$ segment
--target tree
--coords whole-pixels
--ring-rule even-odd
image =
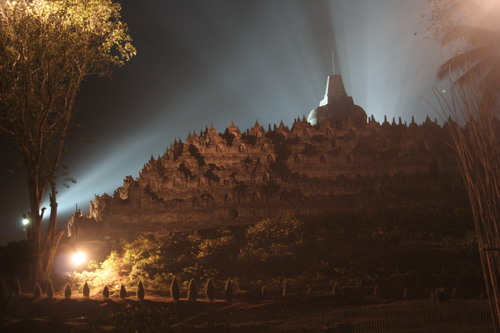
[[[29,197],[31,223],[29,233],[35,262],[34,279],[45,283],[50,275],[55,254],[60,240],[64,234],[63,230],[56,230],[57,208],[57,182],[62,155],[65,151],[65,140],[74,121],[74,106],[77,93],[84,79],[91,75],[105,75],[112,65],[121,66],[136,54],[126,27],[120,18],[120,5],[108,0],[19,0],[19,1],[0,1],[0,130],[10,135],[13,145],[20,151],[26,171]],[[47,192],[49,191],[50,215],[46,236],[42,239],[41,223],[46,208],[40,208]]]
[[[476,3],[475,7],[479,11],[466,13],[459,10],[464,8],[464,1],[456,0],[432,0],[438,3],[452,2],[459,4],[454,7],[444,7],[443,21],[431,21],[431,27],[440,27],[439,31],[444,31],[445,38],[440,41],[447,47],[449,41],[462,41],[457,47],[451,47],[451,58],[442,65],[438,71],[438,76],[446,77],[457,83],[452,92],[451,103],[437,94],[443,113],[448,113],[451,119],[447,125],[450,131],[453,145],[457,153],[460,168],[471,205],[483,272],[496,332],[500,332],[500,263],[500,235],[498,231],[500,227],[500,172],[500,123],[498,119],[498,93],[500,86],[500,59],[498,52],[500,32],[498,28],[498,17],[495,10],[489,11]],[[469,24],[468,20],[471,16],[477,18],[474,24]]]
[[[436,75],[439,80],[450,79],[454,85],[467,89],[474,88],[474,93],[481,103],[485,103],[485,108],[490,108],[496,105],[500,90],[500,55],[498,51],[500,44],[500,27],[497,22],[500,17],[496,13],[500,8],[500,4],[494,9],[486,7],[483,3],[473,1],[455,0],[428,0],[432,5],[433,10],[430,16],[432,30],[436,39],[451,51],[452,56],[439,67]]]

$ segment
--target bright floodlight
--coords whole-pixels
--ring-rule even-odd
[[[29,223],[30,222],[29,219],[25,218],[23,218],[22,222],[23,226],[27,226]]]
[[[73,264],[78,266],[81,265],[86,262],[87,258],[86,254],[82,252],[78,252],[74,254],[73,253],[72,260]]]

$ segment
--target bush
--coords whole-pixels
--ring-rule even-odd
[[[14,289],[13,292],[14,296],[20,296],[22,292],[22,288],[19,279],[16,279],[13,288]]]
[[[37,298],[41,296],[42,292],[41,288],[38,282],[35,284],[34,293],[34,297]]]
[[[86,284],[84,284],[82,293],[85,299],[86,298],[90,298],[90,290],[87,282],[84,283]]]
[[[68,283],[65,289],[64,295],[66,299],[70,299],[72,293],[70,284]]]
[[[283,297],[287,296],[289,293],[289,280],[285,280],[283,285],[282,294]]]
[[[233,299],[233,290],[232,283],[230,279],[229,278],[226,282],[224,292],[224,296],[226,301],[230,303],[232,303]]]
[[[177,282],[177,279],[174,277],[171,283],[170,289],[170,293],[173,300],[175,301],[179,301],[180,297],[180,291],[179,286]]]
[[[141,280],[139,280],[137,287],[137,295],[136,295],[139,300],[144,300],[145,295],[145,291]]]
[[[105,299],[109,299],[109,291],[108,286],[104,286],[102,293],[103,298]]]
[[[208,302],[213,303],[215,299],[215,288],[213,284],[212,279],[208,279],[206,283],[205,290],[205,294]]]
[[[195,280],[193,279],[191,279],[188,286],[188,292],[187,297],[188,301],[196,302],[198,297],[198,288]]]
[[[127,292],[125,287],[122,283],[120,290],[120,297],[121,299],[125,299],[127,295]]]
[[[52,299],[54,295],[54,291],[53,284],[50,278],[47,283],[46,290],[46,292],[47,298]]]

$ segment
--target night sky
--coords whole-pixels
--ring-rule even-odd
[[[427,37],[425,20],[421,15],[426,12],[426,0],[121,0],[123,19],[128,23],[138,54],[131,62],[115,70],[111,78],[92,78],[85,82],[78,97],[77,122],[82,126],[74,131],[67,142],[72,151],[64,160],[76,182],[68,188],[59,185],[60,224],[64,227],[68,214],[74,212],[76,203],[86,213],[94,194],[113,193],[127,175],[136,177],[151,155],[161,155],[175,138],[185,139],[189,131],[199,131],[212,124],[222,132],[232,119],[243,131],[252,126],[256,120],[265,126],[282,121],[290,127],[294,118],[308,114],[322,100],[327,76],[332,74],[331,51],[336,53],[336,72],[342,74],[347,92],[370,115],[381,121],[384,115],[410,121],[412,114],[419,123],[429,114],[433,118],[438,116],[428,102],[434,102],[432,87],[447,88],[434,80],[434,71],[442,61],[438,45]],[[0,145],[3,153],[0,164],[1,199],[0,204],[0,242],[22,238],[21,215],[29,210],[28,197],[22,165],[14,166],[19,157],[11,147],[7,136],[1,134]],[[92,142],[80,141],[80,136]]]

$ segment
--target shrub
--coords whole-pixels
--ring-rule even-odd
[[[188,293],[187,297],[188,301],[192,301],[193,302],[197,301],[198,295],[198,290],[196,282],[194,279],[191,279],[188,286]]]
[[[144,300],[145,294],[145,292],[142,281],[140,279],[137,286],[137,293],[136,295],[139,300]]]
[[[46,292],[47,298],[52,299],[54,295],[54,291],[53,284],[50,278],[47,283],[46,290]]]
[[[64,295],[66,299],[70,299],[72,293],[70,284],[68,283],[65,289]]]
[[[215,288],[213,284],[212,279],[208,279],[205,286],[205,295],[207,299],[208,302],[213,303],[215,299]]]
[[[105,299],[109,299],[109,291],[108,286],[104,286],[102,293],[103,298]]]
[[[125,299],[127,295],[127,292],[124,285],[122,283],[120,290],[120,297],[121,299]]]
[[[339,290],[338,282],[335,282],[333,283],[332,292],[331,291],[332,295],[334,295],[338,294],[338,288]]]
[[[232,283],[230,279],[229,278],[226,282],[224,292],[224,296],[226,301],[230,303],[232,303],[233,299],[233,290]]]
[[[283,297],[287,296],[289,293],[289,280],[285,280],[283,285],[282,294]]]
[[[41,288],[38,282],[35,284],[34,293],[34,297],[37,298],[41,296],[42,292]]]
[[[90,290],[87,282],[86,281],[83,287],[83,294],[84,298],[88,298],[87,299],[90,297]]]
[[[0,299],[4,299],[7,295],[7,292],[4,280],[1,277],[0,280]]]
[[[177,282],[177,279],[174,277],[171,283],[170,290],[171,296],[174,301],[179,301],[180,297],[180,291],[179,286]]]
[[[13,289],[14,296],[20,296],[22,292],[22,289],[21,284],[18,278],[17,280],[16,278],[15,283],[13,287],[14,291]]]

